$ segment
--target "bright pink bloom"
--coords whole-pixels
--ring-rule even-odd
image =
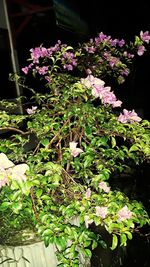
[[[131,218],[133,213],[129,210],[127,206],[125,205],[118,213],[118,219],[120,222],[126,220],[126,219],[130,219]]]
[[[95,207],[96,211],[96,215],[99,217],[104,218],[102,219],[106,218],[107,213],[108,215],[108,211],[107,207],[103,207],[97,206]]]
[[[99,183],[99,188],[104,190],[104,192],[109,193],[110,189],[111,188],[107,186],[106,182],[103,181]]]
[[[83,150],[79,148],[76,147],[78,143],[73,141],[69,143],[70,148],[71,152],[71,154],[73,157],[77,157],[79,154],[83,152]]]

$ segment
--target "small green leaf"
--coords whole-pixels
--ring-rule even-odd
[[[118,237],[114,234],[113,233],[112,243],[111,250],[113,250],[117,247],[118,243]]]

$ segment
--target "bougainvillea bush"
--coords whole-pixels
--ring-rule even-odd
[[[47,246],[51,243],[55,244],[58,261],[58,266],[68,267],[80,265],[79,251],[85,258],[91,258],[93,249],[100,245],[107,246],[107,241],[103,240],[101,235],[93,230],[92,226],[103,227],[110,235],[112,240],[111,249],[127,245],[128,240],[132,239],[134,233],[150,222],[148,214],[141,202],[130,198],[120,191],[111,186],[109,182],[116,174],[130,173],[139,165],[150,160],[150,122],[141,118],[134,110],[122,109],[122,102],[115,94],[115,89],[107,82],[111,80],[122,84],[129,74],[135,58],[143,55],[150,40],[149,32],[141,31],[134,41],[127,43],[123,40],[114,39],[101,33],[95,38],[74,48],[58,41],[54,47],[46,48],[42,46],[30,49],[31,54],[28,65],[22,68],[22,75],[15,74],[10,77],[23,87],[25,96],[29,92],[28,98],[22,97],[13,102],[1,100],[0,121],[1,138],[0,143],[0,207],[1,243],[6,244],[15,243],[20,244],[27,238],[29,233],[35,233]],[[34,89],[34,81],[45,88],[44,92]],[[14,111],[21,102],[24,111],[20,114]],[[25,77],[34,77],[31,88],[27,83]]]

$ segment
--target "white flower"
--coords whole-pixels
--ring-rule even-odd
[[[70,151],[71,149],[71,154],[73,157],[77,157],[79,154],[83,152],[83,150],[79,148],[76,147],[78,143],[73,141],[69,143]]]

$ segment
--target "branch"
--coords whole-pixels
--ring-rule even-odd
[[[0,127],[0,132],[1,130],[4,131],[8,131],[6,130],[11,131],[12,131],[20,133],[22,135],[26,135],[32,133],[30,131],[24,132],[21,130],[17,128],[11,127],[2,127],[1,129]]]

